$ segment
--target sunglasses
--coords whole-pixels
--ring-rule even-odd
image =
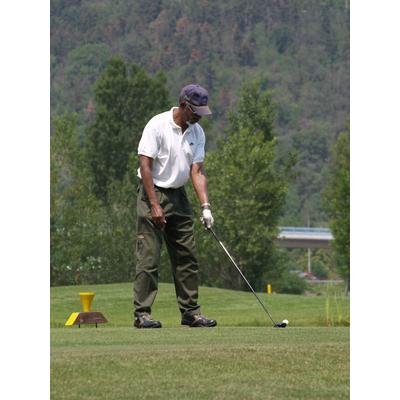
[[[195,112],[191,106],[187,101],[186,104],[187,106],[194,115],[195,116],[199,118],[201,118],[201,116]]]

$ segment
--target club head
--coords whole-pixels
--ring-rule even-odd
[[[278,323],[273,326],[276,328],[284,328],[288,325],[287,324],[286,322],[280,322],[282,323]]]

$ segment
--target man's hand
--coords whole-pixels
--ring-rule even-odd
[[[144,189],[148,197],[151,207],[151,215],[152,221],[155,226],[160,229],[164,229],[166,222],[165,213],[158,201],[157,196],[155,192],[153,180],[152,175],[152,171],[153,159],[143,155],[139,156],[140,171],[143,183]]]
[[[214,220],[211,213],[210,206],[208,202],[207,183],[207,179],[204,171],[204,167],[202,162],[192,164],[191,169],[191,176],[192,182],[198,198],[200,202],[202,210],[202,214],[200,218],[201,221],[204,225],[208,229],[212,227]]]
[[[157,203],[151,205],[151,214],[152,220],[155,226],[160,229],[164,229],[166,223],[165,214],[165,213],[161,206]]]
[[[206,228],[211,228],[213,225],[214,221],[211,211],[209,207],[204,207],[202,210],[202,215],[200,219]]]

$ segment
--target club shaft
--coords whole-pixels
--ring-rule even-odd
[[[265,312],[271,320],[275,326],[276,324],[271,315],[268,311],[259,297],[254,290],[251,285],[246,278],[239,267],[238,266],[224,245],[218,237],[212,228],[207,228],[210,230],[214,237],[223,249],[230,260],[242,277],[262,307]]]

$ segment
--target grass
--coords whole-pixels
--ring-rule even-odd
[[[162,284],[152,314],[163,322],[163,329],[147,331],[132,329],[132,284],[113,284],[92,286],[51,288],[51,398],[59,400],[68,399],[232,399],[344,399],[349,397],[349,328],[345,326],[326,327],[326,296],[260,295],[276,320],[289,319],[290,325],[285,329],[273,329],[254,296],[249,293],[202,287],[199,293],[204,314],[218,320],[218,327],[211,329],[194,329],[181,327],[172,284]],[[103,312],[110,323],[102,325],[65,328],[64,323],[71,312],[80,310],[78,292],[89,290],[97,292],[91,310]],[[348,300],[342,299],[341,318],[348,323],[349,309]]]
[[[92,306],[92,311],[101,311],[109,321],[108,327],[132,326],[132,284],[128,283],[118,284],[56,287],[51,289],[51,328],[62,327],[71,312],[81,310],[79,291],[92,291],[96,293]],[[331,322],[327,323],[327,301],[334,296],[341,303],[340,313],[341,325],[349,326],[349,298],[338,294],[332,284],[323,296],[308,296],[273,294],[269,296],[265,293],[258,294],[275,320],[289,319],[291,326],[332,326]],[[207,316],[217,319],[220,326],[269,326],[271,323],[252,293],[215,288],[201,287],[199,296],[202,307],[202,312]],[[158,293],[152,313],[154,317],[160,319],[165,327],[179,327],[180,321],[173,285],[169,284],[160,284]],[[337,308],[330,306],[329,313],[330,320],[337,320]]]

